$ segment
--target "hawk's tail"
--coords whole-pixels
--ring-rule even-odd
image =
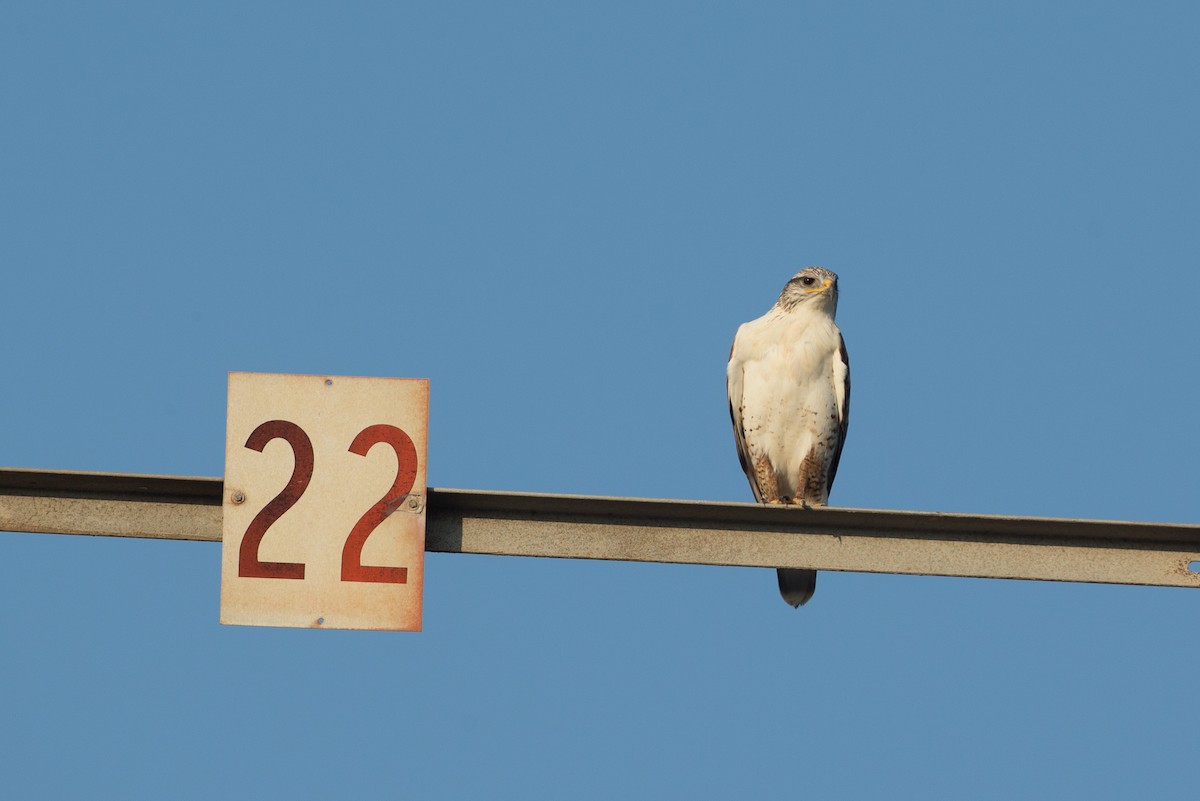
[[[806,603],[812,596],[815,590],[817,571],[804,569],[791,569],[779,568],[777,571],[780,594],[787,603],[794,607],[798,607]]]

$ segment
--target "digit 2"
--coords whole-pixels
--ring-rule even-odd
[[[385,443],[392,448],[397,458],[397,474],[389,491],[361,517],[346,539],[342,555],[341,577],[343,581],[390,583],[407,583],[407,567],[374,566],[362,564],[362,549],[367,539],[379,524],[405,501],[414,484],[417,472],[417,454],[412,440],[402,429],[386,424],[376,424],[363,429],[354,439],[348,451],[364,457],[375,444]]]
[[[242,540],[239,551],[239,577],[304,579],[306,566],[301,563],[273,562],[260,561],[258,554],[261,541],[268,528],[296,503],[308,486],[314,470],[314,453],[310,438],[297,424],[282,420],[273,420],[262,423],[251,434],[244,446],[261,453],[269,442],[275,439],[284,439],[292,449],[294,457],[294,468],[288,483],[253,519]]]

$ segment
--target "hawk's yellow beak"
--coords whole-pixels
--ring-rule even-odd
[[[804,289],[803,291],[810,294],[824,292],[832,285],[833,281],[834,280],[826,278],[820,287],[809,289]]]

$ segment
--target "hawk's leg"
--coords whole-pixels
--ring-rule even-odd
[[[755,482],[759,490],[758,497],[769,503],[774,501],[785,502],[779,495],[778,479],[769,461],[765,455],[760,455],[754,460],[755,472]]]

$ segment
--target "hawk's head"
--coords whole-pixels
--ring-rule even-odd
[[[798,308],[821,309],[832,315],[836,312],[838,289],[838,276],[831,271],[820,267],[807,267],[799,272],[788,281],[779,297],[779,306],[788,311]]]

